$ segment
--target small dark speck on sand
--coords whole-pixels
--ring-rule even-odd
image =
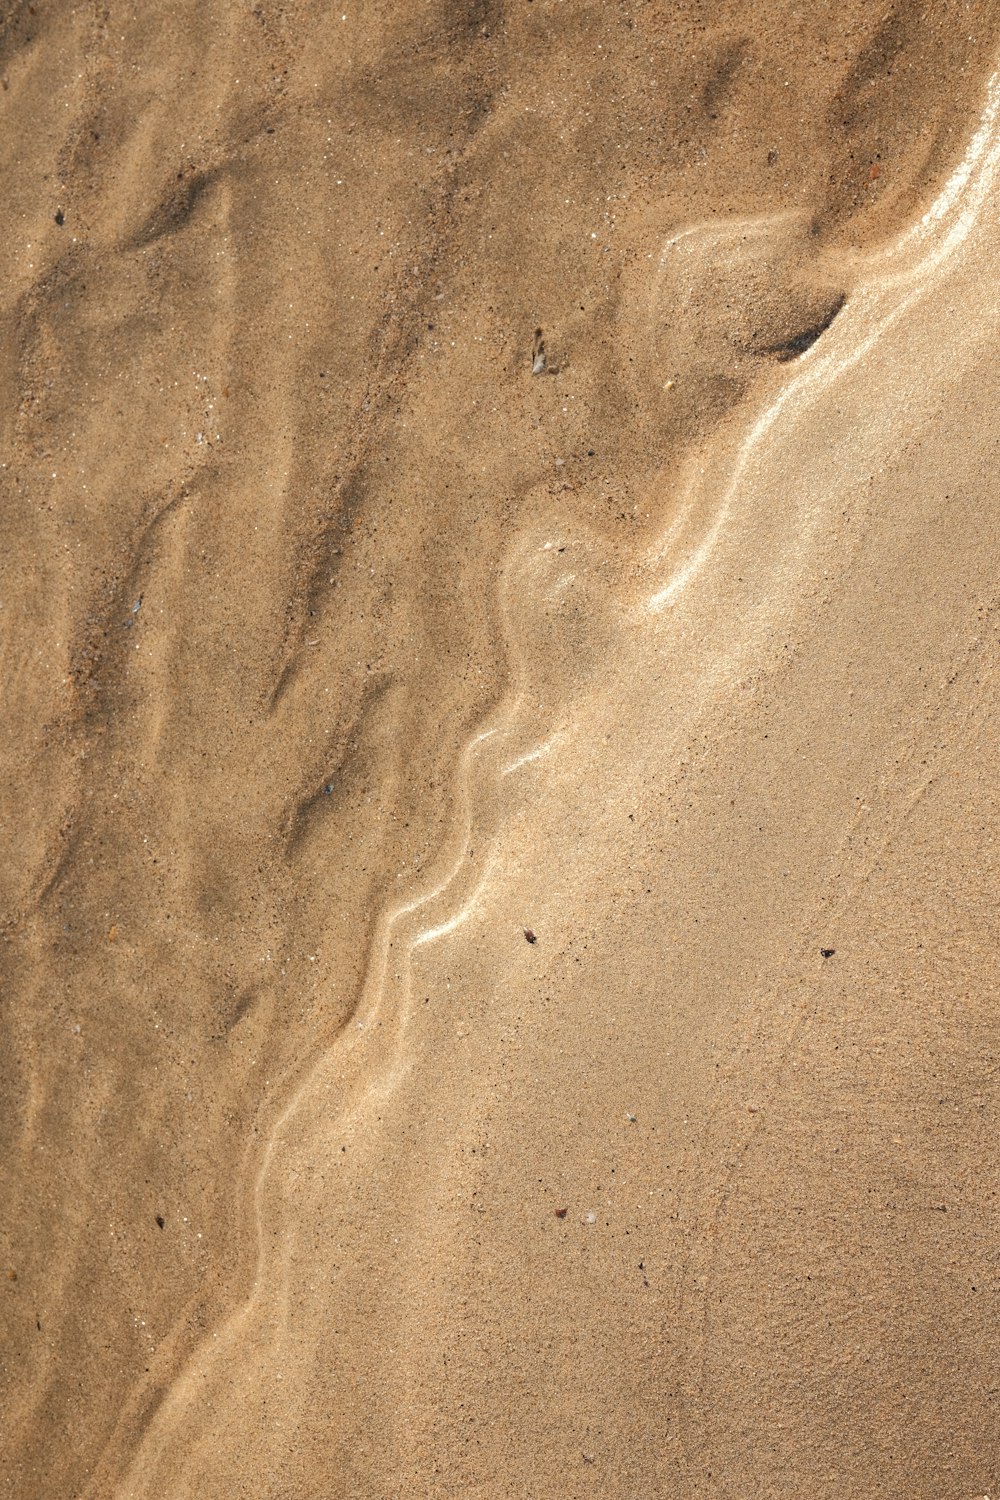
[[[529,944],[535,944],[538,940],[536,935],[533,930],[529,928],[524,928],[524,937]]]
[[[54,216],[55,223],[60,227],[64,225],[65,221],[65,216],[62,209],[58,209]]]
[[[155,1215],[155,1220],[158,1226],[161,1230],[165,1227],[165,1218],[160,1214]]]
[[[568,1212],[568,1208],[564,1207],[554,1209],[555,1216],[560,1219],[566,1219]]]
[[[822,957],[826,959],[834,956],[836,950],[829,948],[821,948],[820,951]]]

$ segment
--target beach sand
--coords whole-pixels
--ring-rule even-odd
[[[1000,1488],[997,907],[1000,747],[997,474],[1000,312],[1000,4],[667,4],[518,0],[101,6],[35,0],[0,15],[0,649],[3,663],[0,1003],[0,1494],[15,1500],[639,1499],[975,1500]]]

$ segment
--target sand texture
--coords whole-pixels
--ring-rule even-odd
[[[0,10],[0,757],[0,1497],[23,1500],[973,1500],[1000,1493],[1000,609],[1000,1],[405,0],[9,3]]]

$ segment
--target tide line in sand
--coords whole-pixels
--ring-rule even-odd
[[[332,1055],[324,1054],[294,1092],[275,1125],[260,1163],[254,1189],[258,1236],[258,1267],[251,1301],[234,1315],[233,1327],[249,1317],[264,1285],[282,1285],[282,1278],[266,1275],[268,1261],[278,1254],[264,1224],[263,1195],[279,1144],[302,1101],[335,1066],[339,1070],[337,1116],[345,1125],[375,1094],[384,1099],[402,1070],[411,957],[417,947],[448,936],[472,915],[491,866],[486,854],[471,871],[466,853],[476,810],[474,791],[483,791],[485,778],[497,779],[543,757],[559,741],[558,733],[500,767],[497,754],[482,755],[480,748],[492,740],[491,752],[505,739],[493,725],[473,736],[462,751],[456,772],[458,811],[437,882],[385,914],[379,923],[368,971],[353,1019],[361,1025],[344,1032]],[[950,267],[959,248],[967,241],[991,187],[1000,146],[996,138],[997,82],[994,76],[982,122],[967,156],[921,224],[920,236],[911,231],[872,265],[886,264],[912,246],[921,256],[915,264],[861,283],[821,345],[803,355],[800,370],[768,408],[757,417],[741,445],[708,532],[665,585],[645,601],[644,611],[655,616],[678,602],[714,555],[731,521],[735,501],[750,465],[782,415],[800,416],[833,382],[844,375],[928,288],[929,278]],[[141,1447],[127,1485],[155,1481],[156,1455],[168,1437],[177,1402],[195,1398],[194,1378],[198,1355],[170,1393],[148,1437],[154,1460],[147,1467]],[[375,1057],[366,1048],[364,1080],[346,1078],[344,1073],[363,1035],[378,1038]],[[395,973],[388,972],[397,933],[400,943]],[[802,546],[802,535],[795,530],[785,539],[794,549]],[[797,519],[808,533],[809,513],[800,507]],[[431,909],[439,902],[451,908],[433,919]],[[663,566],[662,544],[651,565]],[[517,711],[517,703],[508,708],[507,723]],[[902,286],[903,296],[888,296]]]
[[[298,1113],[315,1097],[324,1100],[318,1117],[347,1135],[359,1120],[390,1097],[407,1073],[406,1044],[412,984],[412,961],[416,950],[448,937],[472,917],[496,862],[488,825],[475,830],[476,858],[470,855],[477,812],[482,817],[492,792],[507,775],[549,753],[561,736],[555,733],[539,745],[534,727],[521,724],[528,706],[523,691],[509,691],[491,722],[471,735],[458,757],[452,785],[458,807],[432,882],[380,915],[372,939],[367,967],[357,1002],[331,1047],[320,1054],[300,1078],[274,1122],[261,1155],[251,1191],[257,1262],[247,1299],[204,1341],[174,1380],[128,1472],[121,1495],[155,1493],[160,1462],[167,1454],[175,1424],[183,1425],[185,1410],[199,1399],[208,1371],[267,1304],[267,1325],[285,1325],[288,1315],[287,1275],[280,1265],[281,1249],[270,1232],[266,1200],[272,1181],[280,1175],[278,1156],[288,1147],[290,1129]],[[515,654],[504,596],[500,601],[509,653]],[[530,748],[509,759],[512,747],[527,738]]]
[[[860,276],[843,309],[821,339],[798,358],[799,372],[758,416],[740,446],[705,533],[675,568],[667,583],[646,599],[643,611],[655,615],[675,605],[715,551],[732,518],[734,502],[754,460],[763,453],[764,444],[783,415],[793,423],[801,419],[818,398],[857,363],[918,300],[929,294],[942,276],[955,270],[957,253],[966,244],[984,209],[1000,160],[1000,72],[991,76],[980,121],[965,155],[926,214],[889,245],[855,262]],[[704,469],[689,479],[678,516],[653,550],[647,565],[657,571],[678,548],[678,539],[693,518],[704,511]],[[720,227],[706,224],[684,232],[721,240],[755,231],[763,233],[788,219],[787,214],[750,221],[741,219]],[[805,503],[797,515],[799,524],[785,540],[790,547],[798,546],[810,520]],[[669,244],[677,243],[684,236],[674,236]]]

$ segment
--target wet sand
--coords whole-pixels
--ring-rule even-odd
[[[734,1496],[975,1500],[1000,1486],[997,1344],[997,404],[1000,10],[994,5],[651,7],[435,2],[402,8],[15,5],[0,23],[2,514],[3,830],[0,1001],[3,1495],[30,1497]]]

